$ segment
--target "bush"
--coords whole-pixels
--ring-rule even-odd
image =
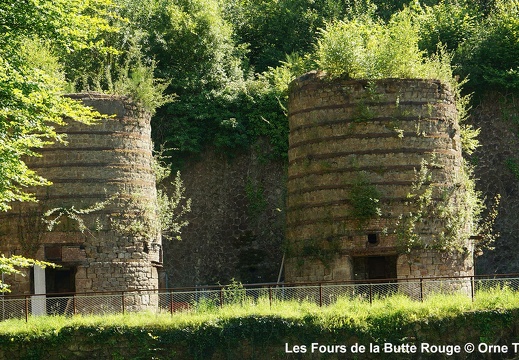
[[[329,24],[321,32],[316,51],[316,61],[320,68],[333,77],[339,76],[353,79],[406,78],[434,78],[453,84],[450,58],[444,53],[428,58],[425,53],[419,49],[419,28],[414,20],[415,12],[407,8],[393,15],[387,25],[366,15],[347,21],[341,21]]]

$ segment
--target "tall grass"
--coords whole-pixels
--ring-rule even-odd
[[[393,326],[397,327],[403,324],[431,319],[439,319],[456,316],[466,312],[519,309],[519,293],[504,286],[483,290],[477,292],[473,302],[470,297],[463,295],[432,295],[422,302],[413,300],[404,295],[395,295],[385,298],[374,299],[372,304],[363,299],[340,298],[332,305],[321,307],[308,301],[269,301],[268,297],[255,300],[247,299],[242,302],[219,307],[193,308],[189,310],[172,314],[147,312],[97,316],[87,316],[77,315],[72,317],[56,316],[31,317],[27,323],[24,319],[11,319],[0,322],[0,335],[41,335],[58,332],[64,328],[78,328],[82,327],[99,328],[140,328],[169,329],[197,328],[207,324],[224,324],[235,319],[246,318],[279,318],[289,321],[310,322],[324,328],[335,328],[347,326],[370,328]]]

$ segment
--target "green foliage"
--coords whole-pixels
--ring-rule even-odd
[[[181,240],[181,232],[183,227],[187,226],[189,222],[183,218],[191,211],[191,199],[185,197],[185,189],[178,170],[171,184],[166,185],[164,181],[171,176],[171,168],[165,161],[164,150],[154,153],[153,168],[157,186],[157,201],[150,201],[149,194],[135,193],[128,193],[118,194],[120,201],[119,207],[124,210],[120,213],[111,215],[111,228],[124,235],[137,237],[143,239],[156,239],[161,236],[169,240],[174,239]]]
[[[157,208],[157,203],[151,201],[149,196],[140,192],[118,194],[119,200],[118,207],[123,210],[110,216],[110,228],[123,236],[132,237],[145,241],[159,238],[160,234],[160,225]]]
[[[162,151],[155,153],[154,159],[154,171],[156,176],[157,190],[157,200],[158,224],[161,233],[164,238],[181,240],[181,234],[182,228],[188,225],[190,222],[184,219],[185,215],[191,211],[191,198],[185,198],[185,188],[181,179],[180,171],[177,171],[174,180],[168,185],[170,185],[168,190],[163,182],[171,175],[171,167],[165,163],[165,157]]]
[[[371,219],[381,216],[381,212],[379,200],[381,195],[374,185],[370,184],[369,183],[364,176],[359,176],[356,181],[352,184],[350,192],[350,200],[352,208],[350,215],[358,221],[359,228],[363,228]]]
[[[420,39],[418,26],[414,22],[414,12],[409,9],[405,9],[393,15],[387,24],[366,15],[349,20],[328,24],[326,28],[322,30],[317,43],[316,54],[317,64],[332,77],[341,77],[362,79],[397,78],[430,78],[439,79],[452,84],[452,74],[448,57],[443,53],[427,59],[424,52],[419,50],[418,44]]]
[[[446,251],[457,251],[462,253],[468,250],[467,246],[470,242],[469,238],[474,235],[479,235],[479,242],[473,244],[479,253],[490,248],[495,237],[492,229],[496,214],[496,206],[491,210],[488,217],[482,218],[485,207],[481,194],[475,188],[475,183],[471,176],[472,171],[465,162],[463,169],[456,176],[456,183],[448,186],[435,186],[432,171],[435,167],[434,160],[428,163],[424,160],[420,169],[416,174],[416,178],[411,191],[407,196],[408,200],[406,204],[410,208],[409,212],[401,215],[399,219],[397,233],[399,245],[402,252],[409,252],[415,249],[432,249]],[[442,231],[430,234],[429,239],[421,238],[419,229],[423,226],[430,226],[434,224],[441,224]]]
[[[317,28],[321,27],[323,23],[323,17],[320,13],[329,10],[338,16],[343,7],[341,2],[317,2],[310,0],[287,0],[283,1],[255,0],[236,0],[225,3],[225,15],[235,26],[236,37],[239,43],[247,44],[247,52],[248,66],[260,73],[267,71],[271,67],[276,67],[286,55],[296,53],[303,54],[311,49],[314,34]],[[332,9],[336,6],[340,9]]]
[[[477,225],[477,233],[479,237],[475,245],[475,249],[474,250],[475,256],[479,256],[486,250],[494,250],[494,244],[495,240],[499,237],[499,233],[495,230],[494,225],[497,218],[501,195],[497,193],[494,197],[491,204],[486,208],[486,214],[482,215]]]
[[[145,28],[141,28],[137,21],[142,13],[142,9],[136,14],[131,14],[130,9],[135,10],[132,3],[124,0],[116,0],[116,4],[106,16],[112,23],[112,31],[99,33],[96,38],[98,42],[107,45],[103,51],[92,47],[79,49],[73,52],[62,53],[61,58],[65,68],[69,85],[74,91],[93,91],[126,95],[149,112],[154,113],[157,108],[174,100],[174,95],[163,95],[169,84],[168,81],[161,80],[155,77],[156,63],[152,56],[147,56],[142,48],[149,42]],[[123,17],[131,15],[130,19]]]
[[[64,219],[68,219],[73,221],[77,224],[78,230],[82,233],[87,232],[91,235],[93,235],[92,231],[85,224],[83,216],[99,211],[105,208],[108,204],[114,200],[114,197],[102,202],[98,202],[86,208],[76,209],[75,206],[67,207],[61,207],[50,209],[41,214],[40,215],[47,228],[46,231],[53,231],[60,222]]]
[[[158,108],[175,100],[175,95],[163,95],[169,83],[158,79],[154,77],[154,73],[156,65],[153,61],[148,66],[144,65],[139,57],[132,58],[128,56],[120,67],[117,79],[112,85],[109,81],[109,93],[128,95],[132,99],[138,103],[141,107],[153,115]]]
[[[507,1],[498,0],[488,17],[479,23],[473,36],[468,38],[460,47],[459,54],[461,69],[460,73],[464,76],[469,76],[471,88],[484,92],[489,90],[508,91],[518,92],[519,88],[519,1],[515,0]]]
[[[448,52],[454,52],[468,39],[474,36],[480,16],[478,7],[474,6],[473,2],[452,0],[443,0],[433,6],[426,6],[418,9],[417,20],[420,35],[419,44],[419,48],[426,51],[430,55],[435,54],[439,46],[444,46]]]
[[[254,79],[252,74],[246,76],[242,67],[245,51],[244,46],[236,44],[231,23],[224,16],[224,4],[216,0],[188,0],[169,2],[162,0],[149,0],[151,12],[145,16],[136,11],[137,22],[141,24],[153,24],[145,32],[141,42],[143,51],[156,60],[155,74],[170,80],[167,92],[178,94],[176,101],[160,108],[153,120],[154,140],[178,151],[172,161],[199,153],[211,145],[228,154],[246,149],[257,141],[258,137],[266,137],[272,146],[269,151],[279,157],[287,151],[287,124],[280,102],[284,102],[284,95],[274,87],[268,78]],[[182,164],[176,163],[176,168]]]
[[[342,21],[328,27],[321,31],[321,38],[318,43],[317,56],[317,63],[320,69],[324,70],[331,76],[340,76],[344,75],[349,78],[361,78],[370,77],[372,70],[368,61],[369,51],[372,51],[371,47],[375,45],[370,38],[378,31],[380,31],[380,24],[376,24],[368,18],[364,24],[357,20],[353,20],[346,22]]]
[[[0,3],[0,45],[10,47],[22,37],[33,36],[52,41],[61,48],[70,51],[91,47],[95,47],[102,51],[104,47],[103,41],[94,41],[100,33],[114,31],[108,20],[110,16],[111,0],[93,0],[88,2],[73,0],[58,0],[37,2],[31,1],[4,2]]]
[[[28,358],[29,351],[39,357],[57,352],[67,356],[71,347],[92,348],[89,355],[101,357],[108,352],[111,359],[116,355],[125,358],[170,358],[173,354],[181,358],[204,359],[219,355],[235,358],[252,357],[262,359],[285,358],[285,343],[292,344],[295,338],[301,345],[316,342],[323,344],[349,344],[347,339],[355,338],[355,342],[366,345],[370,343],[381,344],[388,342],[395,344],[414,342],[444,343],[450,341],[458,343],[476,342],[485,337],[488,343],[514,341],[509,329],[516,325],[519,314],[517,308],[518,294],[507,287],[478,291],[473,302],[467,295],[444,295],[430,296],[422,302],[412,300],[402,295],[381,299],[374,299],[372,304],[359,298],[340,298],[332,305],[321,308],[308,302],[286,301],[273,301],[271,305],[268,298],[262,298],[254,304],[247,302],[208,309],[202,312],[182,312],[171,315],[146,313],[107,316],[43,317],[31,318],[27,324],[24,320],[7,320],[0,323],[0,345],[4,350]],[[385,354],[385,358],[394,359],[402,358],[401,354]],[[409,340],[408,335],[413,333],[413,340]]]
[[[0,210],[9,209],[9,202],[31,200],[31,195],[26,191],[26,187],[48,184],[45,180],[29,169],[22,160],[22,156],[36,156],[35,150],[49,143],[60,139],[54,129],[53,124],[62,124],[64,116],[83,122],[91,122],[101,115],[86,108],[76,101],[62,96],[65,88],[64,76],[53,50],[69,51],[90,47],[104,49],[103,45],[93,41],[100,31],[110,31],[111,27],[105,17],[109,1],[101,0],[92,1],[87,4],[81,1],[45,1],[38,5],[35,1],[26,1],[10,3],[4,2],[0,3],[0,94],[0,163]]]
[[[28,268],[36,265],[45,268],[46,266],[55,267],[56,265],[48,262],[40,261],[35,260],[16,255],[7,258],[2,254],[0,258],[0,274],[7,274],[5,275],[18,274],[24,276],[24,274],[20,270],[20,268]],[[10,292],[9,285],[5,283],[0,280],[0,293]]]
[[[242,284],[234,279],[231,279],[231,283],[224,287],[222,291],[223,291],[223,303],[226,305],[245,305],[247,301],[246,291]]]
[[[177,150],[175,158],[199,153],[209,146],[229,155],[242,151],[257,143],[259,139],[264,139],[268,145],[261,148],[267,157],[278,158],[286,157],[288,146],[288,122],[282,106],[286,100],[286,94],[275,88],[270,79],[265,77],[240,83],[234,83],[221,92],[202,93],[185,98],[179,97],[179,101],[170,104],[163,108],[155,119],[153,124],[155,139]]]
[[[177,93],[181,97],[187,93],[191,95],[201,92],[224,88],[229,82],[238,80],[242,78],[242,72],[240,68],[242,50],[236,46],[232,38],[232,25],[223,18],[221,2],[214,0],[177,0],[173,1],[157,0],[153,2],[153,12],[149,13],[146,23],[153,24],[148,28],[142,28],[148,32],[146,39],[147,45],[145,52],[150,56],[154,56],[160,67],[155,70],[159,77],[171,80],[170,91]]]
[[[188,225],[189,221],[184,219],[185,215],[191,211],[191,198],[186,198],[184,194],[185,192],[185,188],[181,179],[180,171],[177,171],[175,178],[170,184],[171,185],[167,194],[165,189],[157,189],[159,219],[162,236],[168,239],[174,238],[181,241],[181,236],[182,228]]]

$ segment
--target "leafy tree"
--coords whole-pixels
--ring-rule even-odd
[[[110,14],[111,0],[92,0],[87,2],[75,0],[46,0],[42,1],[32,0],[8,1],[2,0],[0,4],[0,44],[4,47],[11,48],[23,38],[36,36],[41,38],[50,40],[57,45],[70,51],[95,46],[101,49],[104,44],[92,42],[99,33],[105,31],[112,31],[107,18]]]
[[[87,122],[92,121],[98,115],[75,101],[62,96],[65,86],[64,78],[53,52],[56,48],[62,51],[71,51],[89,46],[102,48],[102,44],[91,43],[90,39],[99,32],[110,29],[108,21],[102,18],[106,13],[109,4],[108,0],[97,0],[89,2],[88,6],[81,1],[42,1],[27,0],[15,2],[0,2],[0,161],[3,165],[0,169],[0,210],[9,209],[9,202],[28,200],[32,196],[26,191],[27,186],[42,185],[47,182],[28,168],[23,161],[23,156],[36,156],[35,149],[59,139],[52,125],[61,123],[64,116]]]
[[[48,143],[65,140],[55,133],[54,125],[63,123],[63,116],[84,122],[92,122],[100,115],[78,102],[63,96],[66,84],[64,75],[55,52],[69,52],[89,47],[103,49],[103,44],[92,41],[100,31],[110,31],[110,25],[106,18],[110,0],[93,0],[86,3],[79,0],[48,0],[0,1],[0,165],[0,211],[9,209],[12,201],[24,201],[34,199],[26,188],[49,183],[25,165],[24,157],[37,155],[36,150]],[[46,266],[51,264],[15,256],[6,259],[3,255],[0,259],[0,272],[7,274],[21,273],[19,269],[35,265]],[[0,281],[0,292],[8,291],[8,286]]]
[[[417,21],[419,22],[420,34],[419,46],[421,50],[426,50],[428,54],[436,53],[439,45],[444,45],[449,52],[455,52],[466,40],[474,35],[477,25],[481,18],[481,15],[478,7],[471,4],[467,1],[449,0],[445,0],[436,5],[420,8],[421,13],[417,15]]]
[[[13,274],[23,274],[20,270],[20,268],[28,268],[36,265],[39,266],[44,267],[48,266],[55,267],[55,265],[51,263],[35,260],[24,258],[25,257],[15,255],[7,258],[2,255],[0,258],[0,274],[12,275]],[[10,292],[9,285],[5,283],[0,280],[0,293]]]
[[[268,137],[276,153],[286,152],[286,119],[279,104],[280,95],[267,78],[257,78],[243,70],[245,47],[236,44],[233,29],[230,23],[224,16],[222,3],[217,0],[181,0],[170,2],[157,0],[159,10],[151,15],[155,20],[156,27],[148,30],[145,48],[148,55],[153,54],[157,61],[156,75],[171,79],[168,91],[177,95],[176,101],[160,108],[153,120],[153,127],[155,142],[178,150],[173,160],[200,152],[208,146],[213,146],[229,154],[245,149],[261,136]]]
[[[110,31],[99,31],[93,41],[105,45],[101,47],[84,47],[72,52],[65,52],[60,54],[60,59],[63,63],[67,82],[74,91],[95,91],[107,93],[127,95],[149,112],[154,113],[157,108],[173,100],[174,95],[164,95],[164,91],[168,88],[169,82],[155,77],[156,63],[153,56],[146,54],[143,47],[149,43],[148,30],[154,28],[149,21],[150,15],[156,12],[155,6],[157,2],[153,0],[138,2],[131,0],[114,0],[114,4],[104,16],[111,24]]]
[[[324,24],[323,18],[319,13],[319,6],[338,6],[336,2],[327,1],[323,4],[309,0],[288,0],[284,1],[254,0],[235,0],[226,4],[226,17],[235,25],[236,37],[239,43],[247,44],[249,64],[254,70],[260,73],[278,65],[280,61],[284,59],[286,55],[296,52],[301,54],[311,50],[315,32],[318,28]],[[341,13],[340,8],[332,10]]]
[[[474,89],[479,90],[519,91],[519,1],[515,0],[505,1],[498,0],[486,19],[480,22],[473,36],[463,43],[459,51],[459,60],[461,68],[461,75],[469,77],[469,86]]]
[[[240,49],[236,47],[232,37],[232,26],[222,17],[222,8],[218,0],[176,0],[172,1],[156,0],[153,5],[154,12],[141,19],[144,24],[151,22],[153,26],[145,30],[146,34],[144,51],[149,56],[153,56],[158,64],[156,71],[157,77],[171,80],[170,91],[176,93],[180,96],[195,94],[204,91],[224,88],[228,83],[242,78]]]

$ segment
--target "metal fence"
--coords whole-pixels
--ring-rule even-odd
[[[413,300],[422,301],[433,295],[444,294],[463,294],[475,300],[481,291],[508,289],[519,292],[519,274],[475,277],[400,279],[366,282],[345,282],[337,283],[329,282],[298,284],[272,283],[247,285],[235,284],[224,286],[203,286],[192,288],[182,288],[75,294],[48,294],[17,296],[0,295],[0,320],[15,318],[24,318],[27,322],[31,316],[88,314],[95,315],[113,314],[142,311],[165,312],[172,313],[186,311],[201,311],[230,304],[250,304],[267,303],[271,306],[279,301],[306,301],[322,306],[332,305],[340,299],[346,299],[371,303],[375,300],[398,294],[403,295]]]

